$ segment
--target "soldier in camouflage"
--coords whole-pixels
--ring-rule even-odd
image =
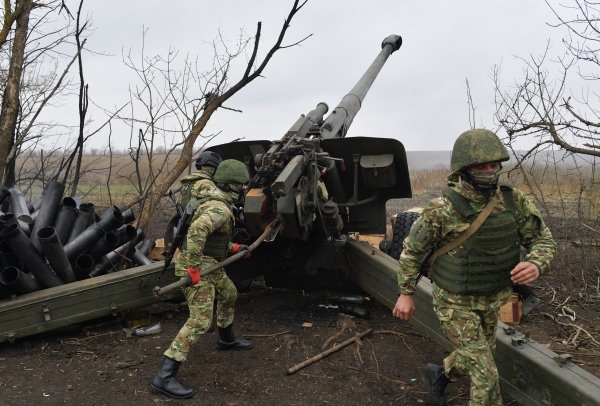
[[[191,276],[192,285],[183,289],[189,309],[190,316],[169,347],[164,353],[165,357],[157,375],[151,385],[152,391],[180,399],[193,397],[195,390],[182,384],[176,377],[177,371],[182,362],[186,360],[192,345],[209,329],[213,315],[213,304],[216,298],[217,306],[217,324],[219,332],[217,348],[221,350],[240,349],[251,349],[251,342],[237,338],[233,332],[234,307],[237,296],[237,290],[222,268],[202,278],[201,270],[211,266],[224,259],[228,254],[248,250],[248,246],[230,243],[234,228],[234,219],[230,206],[239,198],[244,184],[250,180],[246,166],[238,160],[225,160],[219,164],[214,175],[214,183],[206,183],[200,189],[194,185],[194,197],[190,202],[196,209],[192,217],[186,238],[182,246],[175,265],[175,275],[182,277]],[[245,258],[251,255],[249,250]]]
[[[214,188],[213,176],[218,166],[222,161],[222,159],[217,153],[210,151],[203,151],[196,160],[195,165],[197,171],[190,175],[181,179],[182,187],[181,199],[180,203],[184,208],[191,198],[200,198],[202,190]]]
[[[495,335],[500,307],[507,302],[512,293],[512,285],[531,283],[548,270],[556,245],[539,212],[522,192],[498,181],[502,162],[509,159],[508,152],[497,136],[489,130],[475,129],[461,134],[454,145],[451,159],[452,173],[447,177],[448,186],[441,197],[432,200],[412,227],[408,237],[404,240],[399,265],[398,278],[400,295],[392,314],[403,320],[409,320],[415,309],[413,298],[421,260],[426,252],[434,245],[438,248],[452,241],[467,229],[491,199],[495,200],[491,214],[470,238],[457,247],[437,257],[431,268],[431,276],[433,283],[433,306],[447,339],[453,344],[454,350],[443,362],[442,366],[428,364],[426,372],[430,382],[430,398],[433,405],[442,406],[446,403],[445,388],[456,376],[471,376],[470,406],[502,406],[498,372],[493,357],[496,340]],[[528,251],[521,260],[521,245]]]

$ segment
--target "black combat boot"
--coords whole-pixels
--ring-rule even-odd
[[[429,363],[426,368],[426,373],[430,383],[429,391],[431,404],[434,406],[444,406],[446,403],[446,399],[445,390],[447,385],[451,382],[447,375],[446,375],[443,367],[439,366]]]
[[[163,394],[176,399],[186,399],[191,397],[195,394],[195,390],[186,386],[179,381],[176,377],[177,372],[181,363],[170,358],[165,357],[159,370],[151,385],[151,392]]]
[[[217,349],[224,350],[247,350],[252,348],[252,344],[250,341],[236,338],[233,332],[232,324],[224,328],[218,327],[219,337],[216,345]]]

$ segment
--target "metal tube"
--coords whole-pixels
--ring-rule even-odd
[[[123,223],[126,224],[132,223],[136,219],[135,215],[132,210],[133,209],[129,209],[127,210],[122,212],[123,218]]]
[[[354,118],[358,112],[365,97],[372,84],[390,55],[401,47],[402,41],[401,37],[396,35],[390,35],[382,41],[382,50],[361,78],[327,118],[321,127],[322,132],[321,139],[341,138],[345,137],[346,133]]]
[[[39,211],[42,205],[44,199],[44,195],[42,195],[32,202],[31,205],[33,209],[34,213],[36,211]]]
[[[94,277],[102,275],[107,273],[111,273],[115,271],[113,267],[113,262],[116,262],[120,258],[126,247],[126,245],[123,245],[118,248],[100,259],[95,265],[93,270],[89,273],[90,277]]]
[[[145,235],[143,231],[144,230],[139,229],[138,228],[136,237],[125,247],[125,250],[123,256],[129,259],[131,259],[132,255],[134,254],[135,248],[137,245],[145,239]]]
[[[69,261],[74,261],[84,252],[101,238],[103,237],[105,233],[99,225],[98,223],[94,223],[94,224],[86,229],[74,239],[64,246],[65,252]]]
[[[58,213],[58,208],[62,199],[65,187],[64,184],[52,181],[50,181],[46,186],[44,193],[44,199],[40,208],[40,212],[37,217],[32,230],[30,239],[37,251],[41,253],[41,245],[37,237],[37,232],[41,229],[48,226],[52,226]]]
[[[24,264],[35,277],[39,284],[47,288],[58,286],[63,284],[60,278],[49,268],[40,252],[35,248],[32,241],[31,242],[18,226],[13,224],[4,228],[0,234],[18,256],[20,257]]]
[[[71,198],[71,200],[72,198],[76,205],[75,207],[78,208],[79,208],[79,207],[82,203],[82,199],[80,197],[76,196],[72,196]]]
[[[95,207],[93,203],[83,203],[79,205],[79,210],[88,214],[87,221],[85,228],[89,227],[90,226],[96,222]]]
[[[76,238],[87,228],[87,224],[89,216],[88,213],[81,210],[76,210],[75,218],[72,223],[71,229],[68,236],[66,243],[62,243],[65,246]]]
[[[135,238],[137,234],[136,228],[134,226],[130,225],[125,225],[115,231],[116,234],[119,240],[118,245],[119,246],[121,246],[126,243],[129,242]]]
[[[7,225],[18,225],[24,233],[28,236],[30,235],[30,229],[28,224],[24,222],[20,221],[16,219],[13,213],[7,213],[3,215],[2,216],[3,221],[4,220]]]
[[[113,212],[116,211],[121,212],[121,211],[117,206],[113,205],[112,205],[99,217],[102,219],[108,216]]]
[[[132,261],[138,265],[147,265],[153,263],[150,259],[145,256],[140,250],[136,248],[133,253],[132,258],[131,256]]]
[[[92,257],[96,261],[102,257],[115,249],[119,246],[119,239],[115,232],[108,232],[86,251],[86,254]]]
[[[23,272],[15,267],[10,266],[3,268],[0,272],[0,283],[19,294],[25,294],[37,291],[42,289],[39,283],[30,275]]]
[[[69,205],[65,205],[63,199],[63,205],[60,209],[59,213],[56,219],[54,226],[57,235],[62,245],[64,245],[68,242],[68,238],[71,231],[73,223],[77,217],[77,209],[74,207]]]
[[[4,267],[11,266],[15,267],[21,270],[26,271],[23,263],[17,254],[15,254],[13,250],[10,246],[5,240],[0,243],[0,258],[2,259],[2,263]]]
[[[123,223],[121,211],[113,211],[106,216],[107,217],[101,219],[99,223],[95,223],[84,231],[73,240],[68,243],[64,248],[67,255],[70,261],[73,261],[89,248],[107,233],[114,230]]]
[[[62,204],[64,206],[68,206],[73,208],[77,208],[78,206],[77,201],[72,197],[65,197],[64,199],[63,197]]]
[[[115,230],[123,224],[123,216],[120,210],[119,210],[115,206],[115,210],[113,210],[107,214],[102,216],[100,221],[98,223],[104,232],[109,232]]]
[[[42,246],[42,250],[52,268],[64,283],[76,282],[76,278],[73,270],[64,250],[57,232],[53,227],[45,227],[38,232],[38,238]]]
[[[150,251],[152,245],[152,241],[149,239],[145,239],[136,245],[136,250],[137,249],[144,255],[148,255]]]
[[[89,279],[90,275],[89,275],[92,270],[94,266],[94,261],[92,257],[86,254],[81,254],[77,259],[75,263],[75,270],[74,270],[77,280]]]
[[[19,220],[24,222],[28,224],[32,222],[29,209],[26,201],[22,193],[19,189],[13,188],[10,191],[9,201],[13,215]]]
[[[4,202],[5,199],[9,197],[10,193],[9,190],[0,185],[0,204]]]

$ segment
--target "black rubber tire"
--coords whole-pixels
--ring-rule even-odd
[[[407,237],[414,222],[419,218],[420,214],[415,212],[402,212],[397,215],[395,225],[393,232],[392,247],[389,255],[398,260],[403,249],[403,240]]]

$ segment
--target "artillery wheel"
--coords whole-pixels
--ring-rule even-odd
[[[391,250],[389,255],[398,260],[403,249],[403,241],[408,235],[413,224],[419,217],[420,214],[416,212],[402,212],[397,215],[395,225],[393,232],[393,237]]]

